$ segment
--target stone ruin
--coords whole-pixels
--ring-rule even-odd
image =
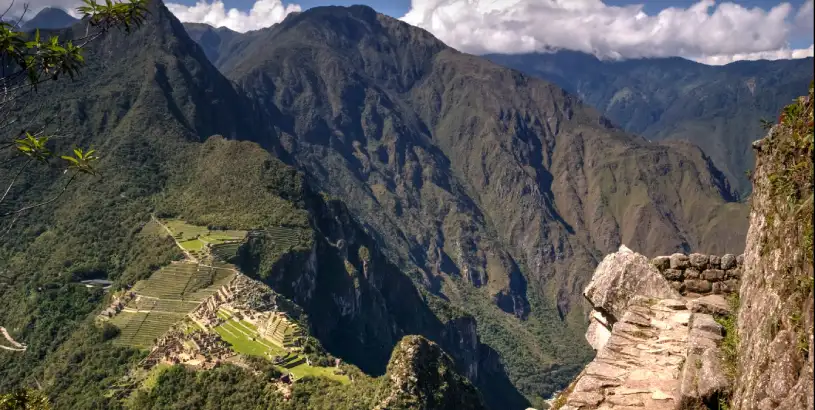
[[[704,408],[705,404],[716,402],[719,394],[730,389],[730,381],[725,375],[720,345],[723,338],[723,327],[714,319],[714,315],[729,314],[729,308],[722,295],[713,294],[695,297],[683,296],[656,266],[663,262],[652,263],[645,257],[621,245],[620,251],[606,256],[597,268],[583,294],[594,307],[586,337],[597,353],[595,359],[585,367],[575,380],[556,400],[556,407],[562,410],[636,409],[653,410]],[[696,268],[688,262],[686,269],[700,269],[702,265],[697,258]],[[708,259],[705,270],[712,269]]]
[[[651,262],[659,271],[662,276],[669,281],[670,285],[683,296],[694,297],[712,294],[730,294],[738,291],[743,268],[743,255],[726,254],[721,256],[693,253],[689,255],[676,253],[669,256],[661,256],[654,258]]]
[[[97,315],[97,319],[106,320],[111,318],[116,315],[124,309],[128,303],[136,297],[136,293],[129,290],[124,292],[121,296],[114,296],[114,297],[110,305]]]
[[[177,328],[173,328],[158,339],[157,343],[142,363],[142,367],[149,368],[159,363],[194,365],[206,369],[212,368],[219,363],[236,355],[227,343],[223,341],[217,333],[207,332],[197,330],[188,334]]]

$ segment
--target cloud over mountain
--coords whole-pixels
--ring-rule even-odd
[[[227,10],[222,0],[216,0],[212,2],[201,0],[193,6],[187,6],[175,3],[167,3],[167,7],[181,22],[188,22],[205,23],[217,27],[223,26],[239,32],[244,32],[268,27],[283,20],[289,13],[301,11],[301,7],[296,4],[284,5],[281,0],[257,0],[249,11],[244,11],[234,8]]]
[[[470,53],[527,53],[561,48],[592,53],[603,59],[680,56],[708,64],[724,64],[738,60],[799,58],[813,55],[813,47],[795,48],[790,45],[791,37],[812,43],[813,21],[813,0],[808,0],[798,8],[784,1],[768,10],[712,0],[701,0],[686,8],[670,7],[651,15],[645,13],[643,5],[611,6],[600,0],[412,0],[409,12],[400,19],[426,29],[451,46]],[[222,0],[201,0],[191,6],[171,2],[166,5],[181,21],[223,26],[241,32],[267,27],[283,20],[288,13],[302,11],[297,3],[280,0],[257,0],[249,10],[227,8]],[[28,0],[33,15],[45,6],[61,7],[74,14],[79,0]],[[13,3],[10,15],[18,15],[22,8],[23,1]],[[11,0],[0,0],[0,6],[7,7]]]
[[[560,48],[582,51],[608,58],[627,58],[681,56],[709,63],[726,62],[747,57],[784,58],[812,55],[812,48],[792,51],[787,43],[792,31],[812,31],[812,0],[797,10],[788,3],[781,3],[770,9],[750,8],[728,2],[716,4],[715,0],[702,0],[687,8],[667,8],[655,15],[645,14],[642,5],[610,6],[598,0],[413,0],[411,10],[401,19],[426,29],[453,47],[474,53],[524,53]]]

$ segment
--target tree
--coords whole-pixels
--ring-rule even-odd
[[[69,153],[55,153],[51,151],[49,141],[54,135],[47,135],[43,125],[21,124],[9,114],[24,107],[49,102],[38,99],[37,87],[48,81],[56,81],[66,76],[73,80],[84,65],[83,50],[88,44],[114,29],[118,29],[128,33],[141,26],[147,13],[147,0],[125,0],[117,2],[110,0],[100,3],[95,0],[83,0],[84,4],[76,10],[82,15],[81,24],[85,25],[84,34],[70,40],[61,39],[57,34],[44,39],[38,30],[32,33],[24,33],[18,29],[28,7],[15,22],[6,22],[5,17],[13,3],[0,16],[0,110],[0,178],[3,184],[0,196],[0,239],[4,238],[17,220],[29,210],[47,205],[59,199],[79,175],[96,175],[95,163],[98,159],[95,150],[76,147]],[[59,168],[67,181],[48,198],[28,204],[19,204],[15,199],[14,185],[27,169],[36,165]],[[9,210],[9,202],[14,202]]]
[[[50,404],[46,396],[41,391],[33,389],[21,389],[14,392],[5,394],[0,394],[0,410],[50,410],[51,408]]]

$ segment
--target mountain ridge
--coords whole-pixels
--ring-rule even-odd
[[[67,28],[79,21],[79,20],[71,16],[63,9],[56,7],[45,7],[29,20],[24,22],[21,26],[21,30],[26,31],[31,31],[37,29],[41,29],[50,30]]]
[[[302,170],[314,185],[345,201],[359,219],[377,233],[400,268],[417,272],[416,279],[432,291],[477,314],[479,327],[495,329],[485,342],[503,346],[499,351],[506,361],[514,349],[541,350],[535,346],[582,344],[583,302],[579,291],[599,257],[622,241],[636,243],[655,255],[706,245],[716,252],[743,246],[743,233],[730,234],[726,226],[746,226],[744,205],[730,202],[727,183],[700,149],[688,144],[656,144],[614,128],[609,120],[554,85],[452,49],[425,32],[365,8],[312,8],[252,36],[239,54],[220,54],[216,66],[274,119],[286,161]],[[538,336],[522,336],[526,348],[497,336],[519,326],[539,331]],[[542,371],[529,369],[513,376],[530,391],[539,390],[545,381],[520,382]],[[484,300],[519,319],[505,318],[482,305]],[[550,355],[565,357],[573,355],[556,346]],[[508,367],[517,371],[525,365],[515,362]],[[560,336],[547,335],[555,328]]]
[[[736,196],[746,198],[752,188],[745,171],[752,168],[754,159],[748,145],[763,134],[759,119],[770,119],[784,106],[794,99],[812,78],[814,59],[739,61],[722,66],[710,66],[679,58],[663,58],[604,61],[588,54],[572,51],[560,51],[555,53],[507,55],[493,54],[484,56],[495,62],[553,82],[578,96],[587,103],[596,107],[622,128],[656,141],[687,140],[701,147],[714,161],[728,178]]]

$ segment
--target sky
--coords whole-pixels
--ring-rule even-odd
[[[679,56],[707,64],[719,65],[739,60],[798,58],[813,56],[813,0],[736,0],[726,1],[704,0],[257,0],[165,0],[169,9],[182,21],[207,23],[243,32],[267,27],[282,20],[287,14],[318,6],[366,4],[380,12],[427,30],[450,46],[472,54],[541,52],[554,49],[570,49],[594,54],[601,58],[614,59]],[[48,5],[74,9],[81,0],[28,0],[32,14]],[[23,0],[16,0],[11,12],[19,11]],[[0,6],[7,7],[11,0],[0,0]]]

